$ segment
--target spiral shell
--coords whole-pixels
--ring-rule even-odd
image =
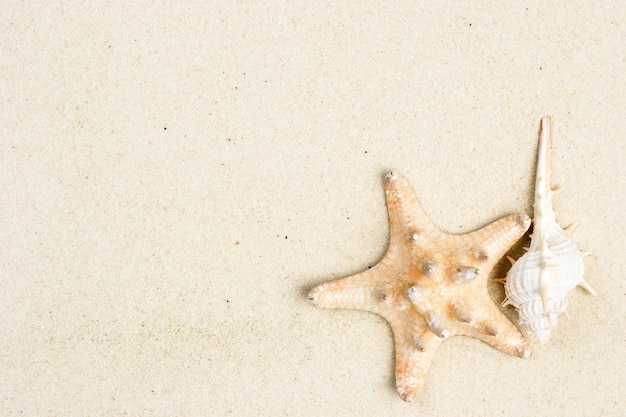
[[[548,157],[550,142],[550,117],[542,118],[535,190],[533,229],[530,248],[512,267],[508,273],[505,283],[506,299],[503,305],[510,304],[516,307],[519,313],[519,323],[527,325],[530,332],[543,342],[548,339],[552,330],[557,326],[558,316],[566,311],[568,302],[567,293],[577,286],[581,286],[595,296],[595,291],[583,278],[584,271],[583,256],[573,242],[568,231],[563,230],[556,221],[551,201],[555,191],[550,188],[550,171]]]

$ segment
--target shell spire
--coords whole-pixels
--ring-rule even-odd
[[[540,127],[540,137],[536,172],[534,204],[533,234],[540,236],[550,232],[548,230],[556,224],[555,214],[552,207],[552,197],[555,193],[550,184],[550,161],[551,139],[551,118],[545,117],[541,120]]]
[[[550,184],[550,165],[549,157],[551,142],[551,119],[545,116],[541,121],[535,186],[533,230],[530,246],[527,253],[514,264],[507,275],[505,286],[507,299],[506,303],[514,305],[519,311],[520,323],[528,326],[529,332],[534,334],[542,342],[546,341],[557,324],[557,316],[566,311],[568,301],[567,293],[577,286],[581,286],[593,295],[597,295],[595,291],[583,278],[584,268],[582,255],[571,239],[570,235],[557,224],[552,205],[552,197],[555,193]]]

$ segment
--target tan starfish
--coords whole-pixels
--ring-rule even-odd
[[[531,354],[529,344],[519,331],[494,304],[488,292],[487,279],[493,267],[511,246],[523,235],[530,225],[530,218],[523,214],[512,214],[471,233],[460,235],[451,235],[440,230],[429,220],[405,179],[398,174],[390,173],[384,179],[390,226],[390,242],[386,255],[377,265],[358,274],[318,285],[310,291],[309,298],[314,305],[327,308],[342,308],[364,310],[378,314],[388,321],[394,333],[396,357],[396,388],[401,398],[406,401],[414,399],[423,387],[428,369],[437,348],[448,336],[461,335],[475,337],[507,353],[526,358]]]

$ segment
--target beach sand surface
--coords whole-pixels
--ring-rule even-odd
[[[348,2],[142,2],[4,2],[0,26],[0,416],[622,416],[626,405],[624,261],[626,194],[626,5],[623,1],[579,2]],[[468,233],[512,212],[531,213],[539,122],[544,115],[553,117],[553,184],[563,189],[553,202],[560,224],[580,223],[573,240],[592,255],[585,258],[585,278],[599,292],[595,298],[579,288],[571,292],[568,314],[543,346],[533,340],[530,359],[511,357],[473,338],[451,337],[439,347],[419,397],[407,405],[395,393],[393,340],[389,325],[377,315],[360,311],[319,309],[308,303],[306,292],[317,284],[367,269],[384,256],[389,233],[383,188],[384,175],[391,170],[405,175],[432,221],[448,233]],[[505,299],[501,284],[489,283],[495,304]],[[529,238],[527,234],[510,253],[519,258]],[[491,277],[504,276],[510,265],[503,259]],[[502,310],[514,321],[518,314],[509,306]]]

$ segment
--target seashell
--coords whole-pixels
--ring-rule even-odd
[[[584,271],[583,256],[570,237],[573,226],[564,231],[556,221],[552,205],[552,197],[557,191],[550,188],[550,169],[549,164],[550,138],[550,117],[544,117],[541,122],[534,202],[533,232],[530,246],[526,254],[513,264],[507,275],[505,283],[506,299],[502,305],[511,304],[517,308],[519,313],[519,323],[527,326],[530,332],[542,342],[546,341],[557,324],[558,316],[566,311],[568,302],[567,293],[577,286],[581,286],[593,295],[597,295],[595,291],[583,278]]]

